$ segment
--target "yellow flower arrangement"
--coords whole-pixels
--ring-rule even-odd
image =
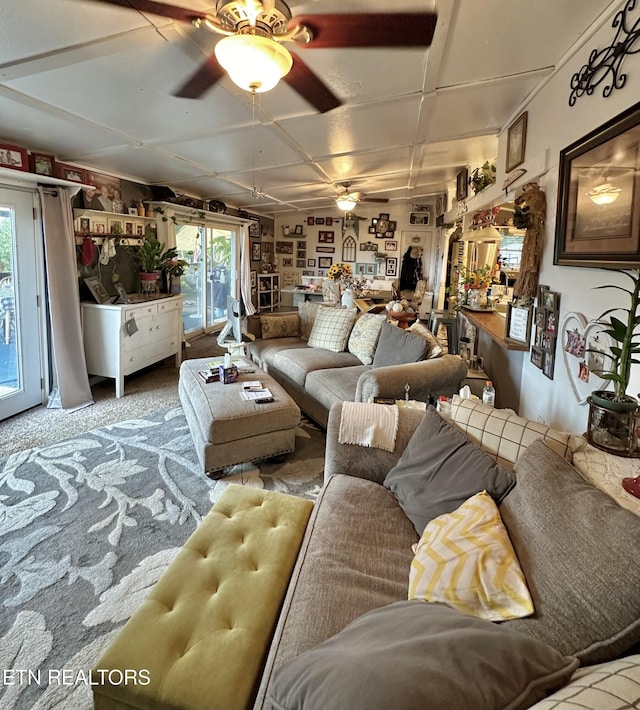
[[[494,270],[489,265],[485,265],[472,270],[462,266],[459,269],[459,285],[466,291],[473,289],[486,289],[491,285],[494,274]]]
[[[327,279],[334,281],[341,281],[346,278],[351,277],[353,274],[352,267],[348,264],[339,262],[331,265],[327,273]]]

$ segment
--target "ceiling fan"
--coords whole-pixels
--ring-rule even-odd
[[[281,43],[289,42],[300,48],[395,47],[430,47],[436,24],[436,13],[355,13],[304,15],[294,18],[287,4],[281,0],[217,0],[215,14],[193,11],[183,7],[150,0],[94,0],[99,2],[131,8],[139,12],[158,15],[204,27],[225,37],[217,43],[214,52],[178,90],[174,95],[184,98],[199,98],[222,78],[226,70],[235,84],[248,91],[261,92],[271,90],[281,78],[322,114],[342,104],[331,90],[296,54],[291,54]]]
[[[377,198],[369,197],[360,192],[349,192],[349,187],[353,184],[349,181],[340,183],[345,190],[337,196],[335,200],[338,208],[346,212],[350,212],[355,208],[357,204],[364,202],[375,203],[388,203],[388,198]]]

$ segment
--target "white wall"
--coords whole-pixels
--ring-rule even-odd
[[[547,171],[538,181],[545,191],[547,202],[546,232],[539,281],[560,293],[560,323],[569,312],[581,312],[588,320],[598,318],[605,309],[625,305],[623,294],[614,290],[592,291],[593,286],[610,283],[623,284],[629,280],[612,272],[588,268],[553,266],[559,162],[559,154],[561,150],[637,102],[640,95],[640,54],[625,57],[622,69],[629,75],[626,86],[613,92],[609,98],[602,98],[602,86],[591,96],[581,96],[572,108],[568,103],[571,76],[587,61],[591,49],[608,46],[614,35],[610,16],[603,26],[578,47],[566,64],[543,89],[521,108],[529,112],[526,145],[527,160],[547,151]],[[586,430],[588,404],[578,405],[564,363],[562,342],[559,335],[556,350],[555,378],[551,381],[527,360],[524,367],[521,385],[520,414],[530,418],[542,417],[547,423],[569,431],[582,432]],[[634,365],[629,394],[634,395],[640,391],[640,368]],[[506,129],[499,139],[498,168],[503,170],[506,150]],[[568,358],[573,372],[577,373],[578,363],[576,358]],[[623,2],[613,5],[615,12],[623,6]],[[498,184],[505,178],[498,173]]]

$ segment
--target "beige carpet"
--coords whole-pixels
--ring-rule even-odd
[[[72,412],[40,406],[0,422],[0,457],[29,448],[46,445],[71,436],[141,415],[148,415],[180,404],[178,396],[178,371],[174,366],[175,360],[171,357],[125,378],[125,392],[123,398],[115,399],[115,380],[108,379],[91,386],[95,404]],[[193,340],[183,352],[185,360],[222,354],[226,351],[218,346],[215,335],[207,335]]]

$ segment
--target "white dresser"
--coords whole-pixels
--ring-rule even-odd
[[[176,368],[180,366],[182,342],[182,314],[183,294],[164,298],[132,304],[106,304],[82,303],[83,337],[88,374],[116,378],[116,397],[122,397],[124,390],[124,377],[171,355],[175,355]]]

